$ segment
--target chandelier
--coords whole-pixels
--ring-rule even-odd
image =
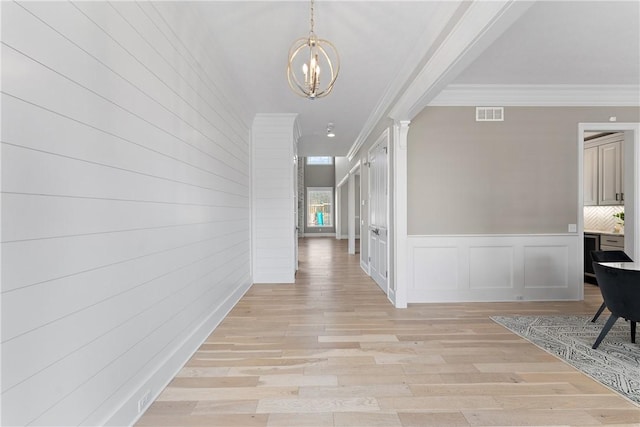
[[[314,0],[311,0],[310,11],[310,29],[308,37],[304,37],[296,40],[289,50],[287,73],[289,86],[297,95],[311,99],[321,98],[329,94],[333,89],[339,70],[339,56],[335,47],[331,42],[317,37],[314,31]],[[321,69],[323,80],[328,81],[325,85],[321,85]]]

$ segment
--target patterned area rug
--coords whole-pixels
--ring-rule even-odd
[[[550,353],[556,356],[613,390],[624,396],[636,404],[640,404],[640,342],[640,336],[637,336],[636,344],[630,343],[630,324],[620,318],[596,350],[591,348],[606,321],[607,315],[602,315],[596,323],[591,323],[591,316],[495,316],[491,319]]]

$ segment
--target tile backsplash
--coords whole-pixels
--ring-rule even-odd
[[[624,206],[584,206],[584,229],[589,230],[595,230],[599,231],[612,232],[614,227],[618,220],[618,219],[612,216],[619,212],[624,212]]]

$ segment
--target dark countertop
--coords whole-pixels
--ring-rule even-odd
[[[585,228],[584,233],[587,234],[594,234],[605,235],[616,236],[620,236],[624,237],[624,232],[620,233],[615,233],[611,231],[593,230],[586,230]]]

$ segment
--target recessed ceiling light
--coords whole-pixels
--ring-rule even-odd
[[[329,123],[327,127],[327,137],[331,138],[335,137],[335,133],[333,129],[334,126],[333,123]]]

